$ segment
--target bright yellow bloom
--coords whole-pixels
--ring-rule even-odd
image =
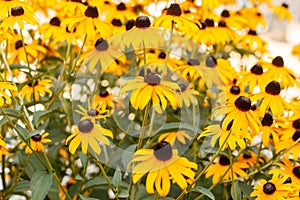
[[[145,174],[147,174],[146,183],[146,191],[150,194],[154,194],[154,187],[160,196],[165,196],[169,193],[171,185],[171,180],[173,183],[177,183],[182,190],[186,188],[188,184],[194,180],[195,172],[191,169],[197,170],[198,167],[196,163],[188,161],[186,158],[178,156],[178,151],[172,148],[170,144],[164,141],[162,141],[155,146],[154,149],[141,149],[135,152],[131,163],[139,163],[134,165],[132,172],[133,176],[133,184],[137,183]]]
[[[267,113],[266,113],[263,118],[261,122],[262,126],[261,131],[262,138],[262,142],[265,148],[268,148],[270,142],[273,146],[276,146],[279,142],[279,136],[277,132],[276,131],[276,123],[274,123],[273,117],[271,114]]]
[[[292,50],[292,54],[298,57],[299,61],[300,59],[300,43],[295,45],[294,45]]]
[[[107,109],[112,107],[113,105],[113,98],[112,93],[107,90],[103,89],[104,90],[100,90],[99,95],[95,95],[94,98],[94,105],[99,106],[103,109]]]
[[[82,150],[83,153],[86,154],[90,147],[92,151],[99,155],[101,152],[101,150],[99,142],[109,145],[110,143],[109,139],[106,137],[110,137],[113,138],[113,135],[111,131],[102,127],[98,124],[94,124],[91,120],[87,119],[86,119],[79,122],[78,127],[74,128],[73,133],[73,134],[69,136],[66,140],[66,144],[70,141],[71,141],[69,145],[69,150],[73,155],[80,144],[81,144]]]
[[[17,88],[13,83],[9,82],[0,82],[0,106],[3,106],[5,103],[5,99],[9,105],[10,103],[11,105],[12,101],[10,97],[5,91],[6,90],[17,91]]]
[[[0,137],[0,159],[2,159],[2,156],[5,155],[9,155],[9,152],[7,148],[6,149],[6,144],[4,140],[3,141],[2,137]]]
[[[240,14],[241,13],[231,12],[226,9],[222,11],[220,19],[225,22],[229,28],[236,29],[240,30],[246,27],[247,27],[248,23],[247,19],[243,18],[245,17]]]
[[[277,15],[280,20],[287,19],[285,20],[291,21],[292,19],[292,15],[290,11],[289,12],[289,8],[288,4],[284,3],[281,4],[283,5],[271,6],[272,10],[272,13],[276,15]]]
[[[249,168],[254,168],[256,164],[257,165],[258,165],[264,162],[265,161],[261,158],[262,157],[258,158],[256,153],[252,151],[248,150],[245,150],[242,155],[239,156],[236,162],[241,163],[247,163],[249,166]]]
[[[170,143],[173,147],[175,142],[177,139],[180,143],[185,144],[186,144],[187,139],[189,142],[192,138],[190,134],[189,134],[185,131],[174,131],[176,132],[171,132],[165,133],[160,135],[158,139],[158,142],[164,141]]]
[[[192,89],[190,86],[183,83],[182,83],[180,84],[179,85],[179,86],[181,90],[179,92],[179,90],[177,91],[181,100],[182,100],[182,104],[183,104],[188,107],[192,104],[195,105],[197,105],[197,99],[195,95],[199,95],[200,93],[197,91]]]
[[[150,72],[145,77],[137,76],[135,80],[130,80],[125,82],[121,87],[121,91],[120,92],[122,96],[126,91],[133,90],[130,99],[131,104],[134,109],[139,109],[143,110],[152,99],[152,104],[157,113],[162,113],[166,109],[167,105],[167,99],[173,108],[181,107],[181,102],[176,90],[180,90],[180,87],[175,83],[168,81],[161,81],[161,78],[157,74]]]
[[[104,123],[106,120],[107,114],[104,114],[108,112],[108,110],[105,110],[100,104],[96,104],[98,105],[96,106],[91,107],[89,104],[88,109],[83,108],[81,105],[78,105],[78,106],[80,110],[76,110],[74,111],[82,115],[81,119],[79,120],[81,121],[86,119],[90,119],[94,124],[96,119],[97,120],[104,119]]]
[[[38,134],[31,136],[29,144],[30,146],[31,147],[27,146],[26,145],[25,152],[26,154],[30,154],[34,152],[33,151],[37,151],[44,152],[44,145],[42,144],[51,142],[51,140],[47,138],[46,138],[49,134],[50,133],[45,133],[41,135],[39,134]],[[24,143],[23,144],[24,146]],[[32,150],[31,149],[32,147]]]
[[[27,102],[32,102],[31,97],[33,94],[33,101],[38,101],[40,100],[40,96],[44,97],[47,93],[50,95],[52,95],[52,91],[48,88],[53,87],[53,85],[52,80],[48,79],[45,79],[41,80],[32,80],[21,89],[20,94],[22,99],[24,99],[25,96]]]
[[[234,39],[234,43],[238,46],[236,47],[240,49],[245,49],[251,51],[255,53],[266,53],[267,51],[267,42],[258,35],[256,31],[251,29],[252,30],[249,30],[247,34],[239,36],[238,36]]]
[[[294,132],[285,132],[285,134],[280,137],[280,141],[278,143],[275,147],[276,151],[276,153],[278,153],[287,149],[289,149],[286,153],[286,158],[289,158],[291,154],[292,155],[294,160],[299,160],[300,150],[300,144],[299,140],[294,146],[292,146],[300,137],[300,129],[296,129],[296,131]]]
[[[251,29],[255,30],[259,27],[261,26],[265,27],[267,24],[267,22],[264,15],[262,11],[260,11],[258,6],[253,6],[255,7],[245,7],[238,11],[242,17],[246,19],[247,21],[247,27],[249,27]]]

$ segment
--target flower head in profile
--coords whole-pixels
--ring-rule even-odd
[[[25,151],[26,154],[30,154],[34,151],[44,152],[44,146],[43,144],[51,142],[51,140],[47,138],[46,138],[49,134],[50,133],[45,133],[43,134],[37,134],[30,137],[30,139],[29,143],[30,147],[28,146],[26,146]],[[22,144],[25,145],[25,143]]]
[[[249,168],[248,164],[246,163],[233,162],[232,165],[233,166],[230,166],[231,162],[229,158],[227,156],[223,155],[220,156],[220,157],[216,159],[216,162],[207,168],[205,176],[207,178],[211,176],[213,176],[212,179],[212,183],[215,184],[218,182],[221,177],[222,177],[222,180],[230,180],[234,179],[234,180],[238,178],[238,176],[247,177],[247,175],[245,171],[242,170],[245,169]],[[231,171],[232,169],[232,173]]]
[[[258,155],[254,152],[246,149],[237,159],[237,162],[242,163],[247,163],[249,166],[249,168],[254,168],[256,164],[257,165],[264,162],[264,161],[262,157],[258,157]]]
[[[181,102],[176,90],[180,90],[180,87],[176,83],[168,81],[162,81],[159,75],[152,72],[150,72],[144,77],[138,76],[133,80],[129,80],[124,83],[121,87],[120,94],[122,94],[128,91],[133,90],[130,97],[130,102],[134,109],[138,109],[143,110],[147,104],[151,102],[156,112],[161,113],[165,110],[169,101],[172,107],[176,108],[181,106]]]
[[[185,131],[181,130],[179,131],[177,131],[165,133],[160,135],[158,139],[158,142],[164,141],[167,142],[173,146],[174,146],[175,141],[179,141],[180,143],[185,144],[192,139],[191,135]]]
[[[40,26],[39,27],[39,32],[41,33],[43,40],[44,41],[45,41],[49,40],[55,44],[56,43],[64,41],[68,36],[64,33],[66,32],[64,28],[61,25],[61,21],[59,17],[54,17],[50,19],[49,23],[45,23]]]
[[[287,134],[281,136],[279,141],[277,145],[276,143],[275,150],[276,148],[276,153],[278,153],[284,150],[287,150],[286,154],[285,154],[287,159],[290,155],[292,155],[294,160],[298,160],[299,159],[300,151],[300,140],[299,142],[300,134],[300,129],[298,129],[294,132],[290,132]],[[293,143],[298,142],[295,144]]]
[[[31,102],[32,100],[31,98],[33,94],[33,101],[38,101],[40,100],[40,96],[44,97],[47,94],[52,95],[52,90],[51,92],[50,87],[54,87],[53,86],[52,80],[48,79],[38,80],[33,79],[35,80],[31,80],[24,86],[23,86],[20,92],[21,98],[24,99],[25,97],[27,102]]]
[[[72,134],[65,140],[67,144],[70,140],[71,141],[69,145],[69,150],[73,155],[80,144],[81,144],[82,150],[82,152],[86,155],[89,148],[94,152],[99,155],[101,152],[99,141],[100,142],[104,144],[109,145],[110,143],[109,139],[106,137],[110,137],[113,138],[113,135],[111,131],[102,127],[98,124],[93,123],[90,119],[85,119],[81,121],[80,121],[78,125],[78,127],[75,127]]]
[[[289,5],[286,3],[282,3],[281,5],[277,5],[271,6],[272,10],[272,13],[278,16],[279,19],[282,20],[286,19],[287,21],[291,21],[292,19],[292,15],[290,11],[289,10]]]
[[[33,12],[28,12],[30,11],[25,9],[21,6],[17,6],[10,9],[10,16],[4,19],[0,25],[4,30],[8,30],[9,29],[13,31],[14,29],[15,24],[19,24],[18,25],[21,30],[24,29],[24,22],[34,25],[38,25],[38,21],[35,18]]]
[[[245,7],[238,11],[241,16],[247,20],[247,27],[249,27],[251,29],[255,30],[259,27],[264,27],[267,25],[267,21],[266,20],[263,12],[261,11],[259,6],[254,6],[252,7]],[[254,0],[252,0],[256,3],[258,1]]]
[[[236,12],[232,12],[226,9],[224,9],[221,13],[221,17],[220,15],[221,20],[225,22],[229,28],[236,29],[240,30],[247,27],[248,22],[246,18],[245,20],[245,17]]]
[[[91,107],[89,104],[88,109],[86,109],[80,105],[78,105],[78,106],[80,110],[76,110],[74,111],[78,113],[83,116],[81,117],[80,121],[87,119],[90,119],[94,124],[96,121],[97,120],[104,119],[104,123],[106,121],[106,117],[109,115],[105,114],[109,111],[105,109],[104,108],[104,107],[99,104],[97,104],[96,108],[95,106]]]
[[[153,194],[155,190],[157,191],[160,196],[168,196],[171,186],[171,182],[179,185],[182,190],[186,188],[189,183],[193,182],[195,174],[195,171],[198,167],[196,163],[188,161],[185,157],[180,157],[177,150],[173,149],[169,143],[165,141],[161,141],[152,149],[141,149],[135,152],[132,161],[129,163],[135,164],[132,169],[133,179],[134,184],[138,182],[145,174],[147,174],[146,181],[146,190],[149,194]]]
[[[12,103],[12,101],[10,97],[5,91],[6,90],[17,91],[17,87],[11,82],[0,82],[0,107],[4,105],[5,103],[5,99],[7,103],[10,104]]]
[[[264,147],[268,148],[270,142],[274,147],[274,145],[276,146],[279,142],[279,135],[276,130],[276,123],[274,122],[273,117],[270,113],[265,113],[265,114],[261,121],[262,126],[261,128],[262,142],[264,146]]]
[[[256,197],[256,200],[261,200],[278,199],[288,199],[288,194],[294,190],[291,183],[287,183],[286,181],[289,177],[287,175],[281,176],[280,175],[276,173],[277,174],[273,174],[272,178],[268,181],[263,179],[259,181],[259,183],[253,186],[254,191],[249,195],[252,197]]]

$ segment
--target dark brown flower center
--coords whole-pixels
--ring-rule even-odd
[[[118,19],[114,18],[111,22],[112,25],[117,27],[121,27],[122,25],[122,23],[120,19]]]
[[[257,34],[256,30],[251,29],[248,31],[248,35],[251,35],[256,36]]]
[[[126,31],[130,30],[131,29],[135,26],[135,20],[131,19],[132,20],[128,20],[126,23]]]
[[[146,16],[140,16],[136,18],[136,21],[135,26],[138,28],[146,28],[150,27],[151,23],[149,18]]]
[[[266,112],[261,122],[262,126],[271,126],[273,123],[273,118],[271,114],[267,113]]]
[[[200,21],[202,20],[199,21],[201,25],[200,27],[196,22],[196,26],[197,25],[199,29],[204,30],[206,28],[206,24],[205,21]]]
[[[293,135],[292,137],[293,141],[297,142],[296,141],[300,138],[300,130],[296,130]]]
[[[251,107],[251,110],[254,111],[258,108],[257,107],[254,103]]]
[[[95,46],[95,48],[99,51],[103,51],[107,50],[109,46],[107,42],[107,41],[102,38],[101,38],[97,40],[94,46]]]
[[[244,96],[241,96],[237,98],[234,103],[237,109],[238,109],[245,112],[250,110],[251,108],[251,100],[248,98]]]
[[[187,64],[190,66],[196,66],[200,65],[200,61],[196,59],[189,59]]]
[[[237,83],[237,79],[235,77],[232,81],[233,84],[235,85]]]
[[[60,26],[61,22],[58,17],[54,17],[50,20],[50,24],[54,26]]]
[[[180,83],[179,86],[181,90],[181,92],[182,92],[186,91],[187,87],[187,85],[183,83]]]
[[[99,94],[100,97],[107,97],[109,94],[110,93],[106,90],[101,90]]]
[[[288,177],[283,184],[285,184],[292,183],[292,179],[289,177]]]
[[[36,81],[29,82],[27,85],[31,87],[34,87],[38,85],[38,80],[34,80]]]
[[[167,13],[165,14],[169,15],[176,16],[181,16],[182,12],[181,8],[180,8],[179,4],[175,3],[173,5],[172,3],[168,9],[167,8]]]
[[[21,6],[18,6],[11,8],[11,15],[14,16],[20,16],[24,14],[24,10]]]
[[[161,161],[166,161],[170,159],[171,157],[172,159],[172,149],[171,145],[168,142],[162,141],[160,143],[156,144],[155,148],[154,149],[154,154],[157,159]]]
[[[256,64],[252,67],[250,71],[251,71],[251,73],[258,75],[264,74],[263,73],[263,69],[261,65],[261,64],[258,63]]]
[[[269,182],[268,181],[265,185],[264,183],[263,190],[264,193],[269,195],[274,193],[276,191],[276,187],[273,183]]]
[[[279,82],[275,81],[271,81],[265,88],[265,92],[272,95],[279,95],[280,93],[280,86]]]
[[[94,124],[88,119],[82,121],[80,121],[78,127],[79,131],[82,133],[90,133],[93,129],[94,128]]]
[[[116,7],[118,11],[123,11],[127,9],[125,4],[122,2],[121,3],[116,6],[118,7]]]
[[[240,94],[240,88],[237,86],[232,86],[230,90],[230,93],[236,95]]]
[[[160,52],[160,55],[159,53],[158,58],[163,59],[167,58],[166,57],[166,53],[162,52]]]
[[[246,151],[243,153],[243,157],[244,159],[248,159],[252,158],[251,152],[250,154],[248,151]]]
[[[205,21],[206,28],[207,27],[214,27],[214,20],[210,18],[207,18]]]
[[[230,14],[228,10],[223,10],[221,14],[221,16],[226,18],[230,17]]]
[[[22,40],[18,40],[15,44],[15,49],[17,50],[22,47],[23,47],[23,43]]]
[[[289,5],[286,3],[282,3],[282,5],[281,6],[287,9],[289,8]]]
[[[88,6],[85,12],[85,16],[88,17],[93,18],[97,18],[99,15],[97,7],[93,6]]]
[[[256,15],[259,17],[263,15],[259,12],[256,13]]]
[[[38,134],[31,136],[31,139],[36,142],[40,142],[42,138],[43,137],[39,134]]]
[[[209,67],[213,68],[217,65],[217,61],[215,57],[211,56],[207,56],[206,61],[206,66]]]
[[[230,165],[230,161],[228,157],[224,155],[222,155],[221,157],[220,155],[219,164],[223,166],[227,166]]]
[[[226,22],[222,20],[219,22],[218,23],[218,27],[227,27]]]
[[[147,74],[144,78],[144,82],[149,84],[150,85],[159,85],[161,81],[160,77],[156,74],[151,72]]]
[[[300,166],[296,166],[298,167],[294,167],[292,171],[295,176],[299,179],[300,179]]]
[[[98,115],[99,115],[99,111],[95,109],[92,109],[87,111],[88,116],[95,117]]]
[[[292,124],[292,126],[296,129],[300,129],[300,118],[295,120],[294,120]]]
[[[277,67],[283,67],[284,66],[284,62],[282,57],[280,56],[275,57],[272,61],[272,64]]]

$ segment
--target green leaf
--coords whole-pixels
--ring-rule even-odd
[[[31,181],[32,199],[37,200],[44,200],[47,194],[53,183],[53,181],[52,172],[50,172],[46,170],[40,170],[33,174]]]
[[[27,139],[26,140],[30,138],[30,134],[28,130],[24,128],[17,124],[16,127],[16,128],[23,138]]]
[[[30,132],[29,136],[31,137],[32,136],[40,133],[40,131],[36,130],[34,130]]]
[[[122,175],[121,171],[119,167],[117,167],[113,176],[112,181],[112,185],[116,187],[117,189],[119,186],[119,184],[122,179]]]
[[[215,197],[211,191],[206,188],[199,186],[197,186],[193,188],[192,187],[191,191],[198,192],[202,193],[208,197],[213,200],[215,200]]]
[[[253,188],[251,186],[244,182],[239,182],[238,185],[240,189],[247,198],[247,199],[252,200],[256,199],[254,197],[250,197],[250,195],[253,190]]]
[[[124,168],[126,169],[129,162],[131,161],[136,148],[137,144],[133,144],[127,147],[122,155],[121,162]]]
[[[155,134],[159,132],[162,133],[171,131],[184,130],[188,130],[198,133],[202,132],[203,131],[191,125],[186,123],[175,122],[173,123],[169,123],[165,124],[162,128],[158,129]]]
[[[87,160],[87,155],[81,152],[80,152],[79,156],[81,163],[83,167],[84,168],[85,168]]]
[[[83,196],[84,195],[79,194],[80,199],[83,200],[100,200],[100,198],[95,199],[97,198],[95,198]]]
[[[238,185],[238,181],[236,181],[235,180],[234,185],[231,186],[231,195],[233,198],[234,199],[238,200],[242,200],[241,190],[240,189]]]
[[[33,124],[37,127],[43,118],[44,117],[48,115],[48,114],[53,112],[53,110],[44,110],[42,111],[38,111],[33,113]]]
[[[26,180],[21,180],[21,181],[17,183],[13,191],[14,193],[23,192],[27,190],[30,190],[30,181]]]
[[[127,198],[129,196],[128,189],[126,189],[120,188],[120,190],[117,195],[119,198]]]

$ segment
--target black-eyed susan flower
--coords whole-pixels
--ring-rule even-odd
[[[169,101],[172,107],[176,108],[181,106],[181,102],[180,98],[175,90],[180,90],[180,88],[176,83],[168,81],[162,81],[159,75],[151,72],[144,77],[138,76],[133,80],[129,80],[124,83],[121,87],[120,93],[122,94],[128,91],[133,90],[133,91],[130,97],[130,102],[134,109],[138,109],[143,110],[150,101],[152,101],[152,104],[157,113],[161,113],[165,110]]]
[[[135,27],[133,27],[122,35],[121,37],[121,41],[124,45],[129,47],[131,44],[134,49],[141,48],[141,49],[146,48],[157,48],[161,47],[164,43],[165,39],[164,41],[163,31],[157,28],[153,27],[151,27],[151,23],[149,17],[145,16],[141,16],[137,17],[135,21]]]
[[[2,159],[2,156],[5,155],[9,155],[9,151],[6,147],[6,143],[5,142],[2,138],[1,136],[0,138],[0,159]]]
[[[184,78],[189,79],[194,81],[198,79],[199,78],[204,76],[204,72],[209,71],[211,71],[211,69],[204,67],[200,65],[200,61],[197,59],[190,58],[186,63],[183,63],[183,64],[176,67],[175,70],[176,71],[181,74]]]
[[[291,105],[284,100],[280,95],[281,89],[280,83],[276,81],[271,81],[266,85],[265,90],[264,92],[261,92],[252,96],[250,100],[255,101],[260,100],[261,102],[259,108],[260,112],[260,116],[264,116],[265,113],[270,109],[273,115],[277,117],[279,116],[283,116],[285,110],[289,110],[292,109]]]
[[[281,161],[274,164],[277,167],[272,169],[269,172],[269,174],[279,174],[286,175],[290,178],[293,185],[299,185],[300,183],[300,168],[299,164],[296,163],[298,162],[293,162],[293,163],[287,158],[282,158]]]
[[[240,96],[248,96],[248,94],[243,91],[239,86],[235,85],[227,85],[229,86],[225,86],[224,85],[225,89],[219,93],[218,98],[220,101],[220,103],[225,103],[227,101],[233,102]],[[220,88],[223,89],[223,88],[224,87]]]
[[[153,194],[155,190],[157,191],[160,196],[167,196],[170,190],[171,186],[171,180],[173,183],[177,183],[182,190],[186,188],[190,182],[194,181],[195,172],[192,170],[197,170],[198,167],[196,163],[188,161],[188,159],[179,156],[177,150],[173,149],[169,143],[164,141],[160,141],[153,149],[141,149],[135,152],[133,158],[131,162],[135,164],[132,169],[133,179],[134,184],[138,182],[145,174],[147,174],[146,183],[146,190],[149,194]]]
[[[210,28],[208,27],[214,27],[214,23],[213,20],[211,18],[211,20],[213,23],[207,23],[206,24],[207,20],[203,21],[195,22],[198,28],[197,32],[191,32],[186,34],[192,37],[195,42],[202,44],[202,43],[208,46],[209,46],[216,43],[215,41],[216,37],[212,34]],[[196,33],[198,34],[195,34]]]
[[[177,91],[181,100],[182,100],[182,104],[185,104],[188,108],[191,104],[196,105],[197,105],[197,99],[195,95],[199,95],[199,92],[193,89],[188,85],[183,83],[179,84],[179,86],[181,90],[179,92],[179,90]]]
[[[291,155],[292,155],[294,160],[299,160],[300,150],[300,143],[298,140],[300,137],[300,129],[297,129],[296,131],[292,133],[288,132],[288,134],[286,133],[280,137],[280,141],[278,143],[275,147],[276,151],[276,153],[278,153],[284,150],[289,149],[286,153],[286,158],[287,158]],[[292,145],[296,142],[297,142],[293,147]]]
[[[221,12],[220,20],[224,21],[229,28],[237,29],[240,30],[246,27],[247,27],[247,23],[248,23],[246,19],[241,15],[236,13],[237,12],[232,12],[226,9]]]
[[[274,123],[273,117],[271,114],[267,113],[265,113],[265,114],[261,121],[262,126],[261,129],[262,138],[262,142],[264,146],[264,147],[268,148],[269,143],[271,143],[273,146],[278,144],[279,140],[279,136],[277,132],[276,131],[276,123]]]
[[[220,36],[215,38],[215,42],[211,44],[220,45],[224,45],[229,43],[235,36],[235,32],[227,26],[226,22],[222,20],[220,21],[219,21],[217,26],[216,26],[211,30],[215,33],[213,34],[217,36]]]
[[[38,21],[34,18],[34,14],[30,12],[25,11],[23,7],[21,6],[17,6],[10,9],[10,16],[3,20],[0,26],[1,28],[2,26],[4,30],[8,30],[9,29],[13,31],[14,29],[14,25],[17,24],[21,30],[24,28],[24,21],[30,24],[34,25],[38,25]]]
[[[45,134],[40,135],[42,134],[37,134],[30,137],[30,139],[29,143],[30,147],[28,146],[26,146],[25,151],[26,154],[30,154],[34,151],[40,152],[44,152],[44,146],[43,144],[51,142],[51,140],[47,138],[46,137],[50,134],[48,133],[43,133]]]
[[[0,14],[1,18],[3,19],[10,15],[12,8],[14,8],[18,6],[21,6],[24,10],[24,11],[33,13],[33,8],[31,6],[24,2],[20,1],[12,0],[8,0],[10,1],[0,1],[0,9],[1,7]]]
[[[287,199],[289,192],[290,192],[294,190],[291,183],[285,183],[288,177],[287,175],[281,176],[278,174],[273,174],[272,178],[269,181],[262,179],[253,187],[254,191],[249,195],[252,197],[256,197],[256,200],[268,200],[275,199],[273,200]]]
[[[7,31],[2,28],[4,27],[0,27],[0,44],[3,42],[7,40],[11,41],[11,40],[13,37],[11,31]]]
[[[258,158],[257,154],[255,152],[248,150],[246,150],[237,158],[237,162],[242,163],[247,163],[249,166],[249,168],[254,168],[256,164],[259,164],[263,163],[263,159],[262,158]]]
[[[97,108],[99,106],[103,109],[107,109],[112,107],[113,105],[113,96],[111,92],[109,90],[105,89],[101,89],[99,93],[99,94],[94,96],[94,101],[93,99],[94,104]]]
[[[164,141],[167,142],[173,146],[175,142],[175,141],[179,141],[180,143],[185,144],[192,139],[191,135],[184,131],[179,130],[179,131],[170,132],[166,133],[160,135],[158,139],[158,142]]]
[[[75,27],[77,33],[83,35],[81,36],[87,35],[87,38],[92,40],[95,39],[96,34],[99,33],[103,38],[107,38],[112,35],[112,28],[111,24],[107,23],[99,18],[99,13],[97,7],[93,6],[88,6],[83,14],[77,17],[71,17],[63,20],[61,23],[62,26],[67,26],[69,30],[73,30]]]
[[[9,105],[10,103],[11,105],[12,101],[10,97],[5,91],[6,90],[17,91],[17,87],[11,82],[0,82],[0,107],[4,105],[5,104],[5,100]]]
[[[212,183],[215,184],[218,182],[221,177],[222,177],[222,180],[234,180],[238,178],[238,176],[247,177],[247,175],[245,171],[242,170],[245,169],[249,168],[248,164],[246,163],[233,162],[231,167],[230,164],[231,164],[230,160],[227,156],[223,155],[222,155],[218,158],[217,158],[215,163],[208,167],[205,173],[205,177],[207,178],[211,176],[213,176],[212,179]],[[232,176],[233,173],[233,178]]]
[[[264,90],[267,83],[268,78],[266,77],[266,73],[264,73],[263,66],[262,68],[261,64],[257,63],[250,69],[250,72],[244,71],[239,73],[242,77],[237,81],[237,85],[242,86],[240,87],[244,90],[247,88],[250,94],[251,93],[252,93],[255,87],[257,86],[261,89],[259,90],[262,91]]]
[[[148,67],[159,72],[162,72],[165,66],[165,63],[169,70],[174,70],[181,62],[174,58],[171,58],[170,55],[167,59],[167,53],[164,51],[163,51],[151,49],[146,53],[146,62]],[[139,62],[142,63],[144,62]],[[143,59],[142,57],[141,59]]]
[[[123,2],[118,3],[120,4],[114,5],[113,5],[109,12],[107,16],[108,20],[110,21],[117,16],[114,14],[117,13],[119,14],[117,15],[121,22],[124,23],[129,20],[131,19],[135,19],[137,16],[137,15],[134,11],[130,5],[131,4],[126,4]]]
[[[48,79],[45,79],[41,80],[33,80],[24,86],[22,88],[20,92],[21,97],[23,100],[25,96],[27,102],[32,102],[32,100],[31,98],[33,94],[33,101],[38,101],[40,100],[40,96],[44,97],[47,94],[52,95],[52,90],[51,92],[50,87],[54,87],[53,86],[52,80]]]
[[[154,25],[160,27],[164,27],[170,29],[174,28],[176,30],[183,33],[189,33],[195,31],[199,30],[198,29],[197,25],[191,20],[188,19],[183,16],[182,15],[182,11],[180,5],[176,3],[172,3],[166,11],[166,12],[156,19]]]
[[[55,44],[55,43],[64,41],[66,37],[65,30],[62,26],[61,28],[61,21],[58,17],[54,17],[50,19],[49,23],[45,23],[43,24],[39,27],[39,31],[42,35],[42,37],[44,41],[49,40]]]
[[[238,11],[239,14],[244,17],[247,21],[247,26],[251,29],[255,30],[259,27],[263,26],[263,27],[267,25],[267,22],[263,13],[258,6],[253,6],[255,7],[245,7]]]
[[[275,5],[271,6],[271,10],[273,14],[277,15],[280,20],[284,20],[285,19],[289,21],[293,20],[292,19],[292,15],[290,11],[289,12],[289,7],[287,3],[283,3],[280,5]]]
[[[233,102],[227,102],[225,106],[220,106],[215,108],[213,115],[215,116],[219,116],[225,113],[225,117],[223,122],[223,126],[226,127],[232,122],[233,123],[231,129],[231,131],[238,133],[240,132],[244,134],[248,133],[248,125],[254,134],[256,134],[259,132],[261,124],[257,115],[254,111],[251,110],[251,102],[250,98],[244,96],[240,96]]]
[[[101,150],[99,142],[103,143],[104,144],[109,145],[110,143],[109,139],[106,137],[110,137],[113,138],[113,135],[111,131],[102,127],[98,124],[93,123],[90,119],[86,119],[79,122],[78,127],[75,127],[72,134],[65,140],[67,144],[70,140],[71,141],[69,145],[69,150],[73,155],[80,144],[81,144],[81,149],[84,154],[87,154],[87,152],[89,148],[90,147],[92,151],[99,155],[101,152]]]
[[[74,111],[78,113],[83,116],[81,117],[80,121],[87,119],[90,119],[94,124],[96,120],[104,119],[104,123],[106,121],[106,117],[109,115],[105,114],[109,111],[105,109],[99,104],[96,105],[98,106],[92,106],[92,108],[89,104],[88,109],[86,109],[80,105],[78,105],[78,106],[80,110],[76,110]]]
[[[118,59],[123,55],[118,47],[114,45],[109,41],[102,38],[98,38],[100,39],[97,39],[93,46],[89,47],[87,51],[82,54],[79,60],[82,61],[83,59],[82,66],[87,65],[90,72],[94,72],[95,69],[104,71],[111,65],[116,64],[116,59]]]
[[[86,10],[86,5],[80,0],[70,0],[70,1],[63,2],[65,1],[60,2],[61,6],[61,12],[68,16],[78,16],[84,14],[84,13]]]
[[[272,62],[261,61],[262,66],[267,69],[266,75],[270,79],[278,81],[282,87],[291,86],[293,86],[295,83],[296,76],[294,72],[290,69],[286,67],[285,67],[283,58],[280,56],[276,56],[272,61]]]

